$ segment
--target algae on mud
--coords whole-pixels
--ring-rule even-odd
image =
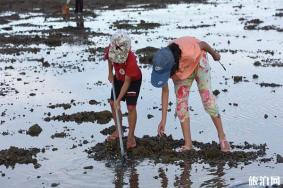
[[[0,166],[3,165],[4,165],[8,168],[10,165],[13,169],[17,163],[20,164],[27,164],[32,163],[34,166],[34,168],[38,168],[40,166],[37,162],[37,159],[33,158],[33,156],[36,156],[40,151],[40,149],[36,148],[27,149],[19,148],[11,146],[9,149],[1,150],[0,153]]]
[[[52,120],[56,120],[65,122],[74,121],[79,124],[83,123],[84,122],[96,122],[99,124],[106,124],[110,122],[112,118],[112,114],[110,111],[104,110],[105,111],[97,112],[92,111],[88,112],[80,112],[69,115],[68,115],[64,113],[61,115],[49,117],[44,118],[44,120],[48,122]]]
[[[209,143],[204,143],[193,141],[194,150],[182,152],[177,150],[184,144],[183,139],[175,140],[171,136],[155,137],[145,136],[142,138],[136,138],[137,147],[131,150],[127,153],[129,160],[135,160],[142,161],[147,159],[152,160],[157,163],[174,163],[178,165],[180,161],[189,161],[192,163],[207,163],[211,165],[221,164],[225,163],[231,167],[237,167],[239,163],[249,164],[253,161],[258,160],[262,158],[266,155],[266,144],[254,145],[256,144],[250,144],[246,142],[242,145],[235,145],[231,144],[231,148],[235,151],[225,153],[220,151],[219,145],[215,142]],[[112,141],[109,142],[105,141],[105,142],[96,144],[95,146],[86,150],[88,157],[96,160],[101,161],[115,160],[120,158],[120,150],[118,142]],[[125,145],[126,140],[125,136],[123,139]],[[249,149],[251,151],[244,151]]]

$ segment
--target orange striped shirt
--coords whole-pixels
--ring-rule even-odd
[[[173,80],[184,80],[188,78],[193,72],[198,65],[203,52],[200,48],[199,43],[201,41],[193,37],[187,36],[173,40],[171,43],[176,43],[179,47],[181,50],[181,56],[179,62],[179,68],[175,74],[172,77]]]

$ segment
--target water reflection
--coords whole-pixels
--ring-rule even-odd
[[[158,176],[155,178],[160,180],[160,187],[165,188],[171,187],[169,180],[173,182],[174,187],[185,188],[189,188],[194,187],[193,184],[194,183],[191,179],[192,173],[192,162],[188,160],[189,161],[179,162],[181,173],[180,175],[175,175],[175,177],[168,177],[168,168],[160,167],[158,170]],[[113,183],[115,186],[115,188],[119,188],[126,187],[135,188],[139,187],[139,174],[137,170],[138,163],[133,162],[124,167],[120,165],[114,167],[115,174]],[[205,181],[202,180],[202,184],[197,186],[204,187],[227,187],[230,185],[225,182],[224,174],[225,175],[224,169],[225,163],[223,162],[216,164],[210,164],[208,168],[203,167],[203,169],[207,170],[207,177],[211,178]]]
[[[137,164],[133,162],[134,163],[130,162],[126,165],[128,166],[117,165],[115,168],[115,172],[114,181],[115,188],[121,188],[127,185],[127,187],[134,188],[140,187],[139,186],[139,175],[136,168],[137,166]],[[128,182],[124,181],[128,178]]]
[[[227,187],[230,185],[226,183],[224,177],[225,173],[224,170],[225,162],[222,163],[218,163],[218,164],[214,166],[214,165],[209,167],[208,170],[209,171],[208,175],[212,175],[213,176],[212,178],[205,181],[201,184],[201,187]]]
[[[193,183],[190,178],[191,176],[191,171],[192,165],[191,161],[185,161],[179,165],[181,165],[182,172],[179,178],[178,176],[175,177],[175,181],[174,186],[177,187],[186,188],[190,188]]]
[[[80,15],[76,15],[76,27],[79,29],[84,29],[84,18],[82,14],[78,14]]]
[[[158,173],[159,171],[159,178],[161,178],[161,187],[163,188],[167,188],[168,186],[168,179],[166,174],[163,168],[159,168]]]
[[[135,188],[139,187],[139,174],[137,172],[136,166],[134,165],[132,165],[130,169],[130,179],[129,177],[130,188]]]
[[[119,188],[123,187],[124,183],[125,168],[123,167],[119,167],[115,168],[115,175],[114,180],[115,188]]]

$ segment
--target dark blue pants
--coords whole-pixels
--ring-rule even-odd
[[[82,13],[83,11],[83,0],[76,0],[75,3],[75,13],[79,13],[78,12]]]

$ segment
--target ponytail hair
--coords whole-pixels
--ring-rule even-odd
[[[178,45],[176,43],[172,43],[169,45],[168,46],[172,53],[174,57],[175,61],[175,63],[171,70],[170,77],[174,75],[179,68],[179,62],[181,55],[182,52]]]

